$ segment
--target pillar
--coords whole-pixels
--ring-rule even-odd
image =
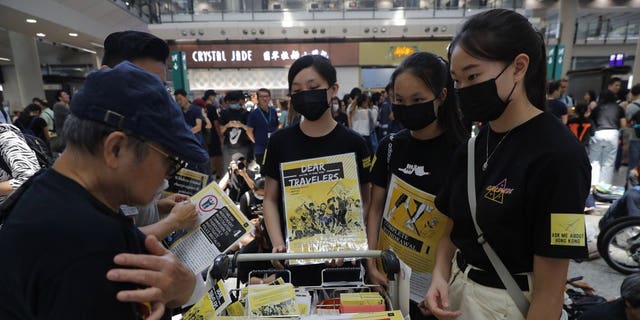
[[[632,72],[633,76],[633,80],[632,78],[633,84],[631,85],[634,85],[638,83],[640,83],[640,38],[638,41],[637,39],[635,54]]]
[[[564,0],[558,1],[559,5],[559,13],[560,35],[557,43],[564,45],[564,57],[562,67],[562,77],[566,77],[566,73],[570,70],[572,63],[574,43],[574,37],[576,30],[576,13],[578,10],[578,0]]]
[[[12,31],[8,31],[10,46],[11,46],[13,62],[16,76],[15,78],[16,82],[15,85],[18,89],[18,97],[14,97],[14,101],[18,102],[18,107],[12,102],[12,109],[19,110],[30,104],[33,97],[45,98],[45,96],[38,52],[35,37]]]

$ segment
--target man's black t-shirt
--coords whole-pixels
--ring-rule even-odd
[[[220,145],[219,137],[214,122],[219,120],[219,117],[217,109],[214,105],[210,104],[206,104],[206,112],[207,116],[213,127],[211,129],[211,141],[210,141],[212,145]]]
[[[625,309],[625,304],[623,299],[617,299],[603,304],[596,305],[587,310],[583,315],[581,319],[584,320],[627,320]]]
[[[596,130],[616,129],[620,129],[620,119],[625,119],[625,114],[624,110],[621,106],[617,104],[612,102],[612,103],[601,104],[597,106],[592,110],[591,117],[594,121],[596,125]]]
[[[562,116],[567,115],[568,111],[567,110],[567,106],[562,102],[558,100],[554,99],[552,100],[546,100],[548,101],[549,111],[558,118],[560,119]]]
[[[30,129],[36,137],[40,138],[44,141],[48,141],[47,140],[44,135],[44,128],[48,126],[45,120],[39,117],[35,116],[31,116],[24,122],[20,118],[16,121],[15,125],[24,133],[24,129]]]
[[[486,158],[488,125],[482,128],[476,141],[475,160],[477,204],[477,221],[486,239],[512,273],[533,272],[533,255],[556,258],[587,258],[584,218],[584,203],[590,188],[590,165],[585,149],[561,122],[549,113],[543,113],[502,135],[491,130],[488,149],[489,157],[487,172],[483,172],[482,167]],[[450,177],[435,201],[436,207],[455,222],[450,239],[462,252],[468,263],[484,270],[494,270],[479,243],[470,212],[467,195],[467,144],[459,148],[453,158]]]
[[[248,219],[252,219],[257,218],[263,214],[263,199],[258,199],[252,191],[247,191],[240,197],[239,202],[240,209],[243,213]]]
[[[250,145],[251,143],[249,139],[245,130],[241,128],[237,128],[229,127],[224,133],[224,145],[229,146],[233,148],[239,148]],[[219,122],[222,127],[231,121],[238,121],[244,124],[248,123],[247,122],[248,116],[249,113],[243,108],[235,110],[228,108],[221,112],[219,119]]]
[[[134,289],[133,285],[113,282],[106,279],[106,272],[115,267],[113,260],[115,255],[123,252],[144,253],[144,235],[121,213],[112,211],[76,182],[50,169],[36,178],[15,205],[0,230],[0,310],[0,319],[63,319],[71,316],[76,319],[136,319],[135,304],[116,301],[117,291]]]
[[[426,192],[436,195],[448,177],[451,158],[459,145],[454,143],[444,134],[429,140],[419,140],[412,137],[409,130],[405,129],[397,133],[386,137],[381,141],[373,161],[371,176],[372,183],[386,189],[388,186],[390,175],[394,174],[414,187]],[[391,159],[390,164],[387,163],[391,144]]]

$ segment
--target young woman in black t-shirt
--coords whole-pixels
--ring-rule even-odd
[[[288,78],[292,109],[303,116],[301,122],[275,132],[270,138],[265,155],[264,173],[265,177],[265,194],[263,204],[264,221],[274,252],[286,252],[286,229],[280,166],[281,163],[348,153],[355,153],[358,171],[363,210],[368,209],[370,187],[369,180],[370,157],[366,144],[363,138],[353,131],[339,124],[333,119],[329,102],[337,94],[339,86],[336,81],[336,71],[327,58],[317,55],[309,55],[300,58],[293,63],[289,71]],[[293,283],[298,286],[319,285],[321,272],[325,265],[289,266]],[[276,267],[283,267],[280,262],[274,261]]]
[[[440,214],[428,209],[433,207],[432,198],[430,202],[405,197],[396,219],[382,219],[386,201],[392,204],[399,201],[397,190],[390,185],[392,175],[402,180],[414,188],[435,196],[447,178],[451,157],[458,146],[466,140],[467,136],[462,124],[460,112],[453,96],[453,83],[450,77],[448,64],[439,56],[424,51],[407,57],[393,73],[390,80],[394,94],[391,98],[393,115],[406,129],[387,137],[382,140],[374,158],[371,177],[373,183],[370,208],[367,215],[367,228],[368,244],[371,249],[384,249],[393,248],[400,258],[412,267],[412,285],[428,287],[429,262],[433,263],[435,256],[435,242],[430,250],[429,245],[435,239],[433,232],[437,232],[438,217],[443,218]],[[383,234],[386,239],[392,239],[394,231],[418,240],[422,243],[420,251],[408,250],[398,242],[383,240],[379,243],[379,237]],[[370,281],[375,284],[386,284],[386,277],[378,270],[374,258],[367,261],[367,270]],[[416,304],[422,301],[412,301],[411,318],[416,319],[422,318]],[[408,217],[405,211],[410,211]],[[426,289],[421,294],[426,294]]]
[[[478,135],[473,152],[477,222],[485,240],[493,249],[517,284],[515,294],[522,292],[531,305],[518,308],[506,291],[479,241],[472,217],[467,195],[467,147],[460,148],[452,160],[451,176],[435,200],[436,208],[449,217],[447,232],[438,245],[432,280],[426,299],[429,310],[441,319],[560,319],[569,259],[587,257],[583,208],[590,184],[590,169],[585,149],[554,116],[545,112],[546,51],[543,39],[526,18],[513,11],[497,9],[477,14],[467,21],[449,47],[451,72],[464,116],[469,120],[486,123]],[[455,250],[459,250],[452,264]]]

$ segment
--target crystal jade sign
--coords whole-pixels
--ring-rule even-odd
[[[171,49],[185,51],[187,60],[187,67],[192,68],[228,68],[251,67],[272,67],[289,66],[299,57],[310,54],[322,55],[330,59],[334,66],[353,66],[358,65],[358,44],[352,43],[306,43],[304,44],[229,44],[218,45],[212,44],[176,45]]]

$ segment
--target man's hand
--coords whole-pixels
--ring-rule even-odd
[[[146,236],[145,245],[150,254],[130,254],[126,253],[115,255],[114,260],[115,264],[124,267],[110,270],[106,276],[110,281],[134,283],[144,287],[144,289],[134,290],[124,290],[117,293],[117,300],[124,302],[150,303],[152,307],[152,319],[159,319],[164,311],[164,306],[177,307],[187,302],[191,296],[195,286],[196,278],[192,272],[169,251],[164,248],[154,236]]]
[[[184,201],[176,204],[173,208],[166,219],[174,226],[173,231],[183,229],[189,229],[196,223],[198,216],[196,209],[194,204],[188,201]]]
[[[161,214],[169,214],[170,212],[177,203],[189,200],[189,196],[177,193],[174,193],[167,197],[160,199],[157,204],[158,209]]]

